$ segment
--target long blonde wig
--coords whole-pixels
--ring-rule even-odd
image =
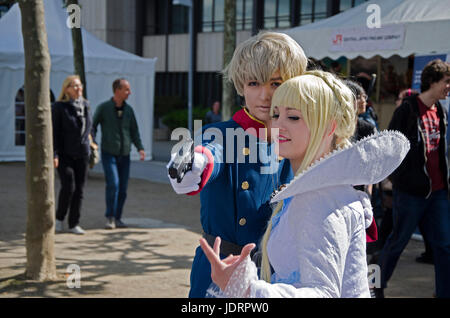
[[[243,97],[244,84],[250,81],[256,80],[261,83],[267,83],[275,72],[279,71],[283,81],[296,76],[303,74],[306,69],[308,60],[303,50],[299,44],[286,34],[274,32],[261,32],[256,35],[241,43],[236,47],[231,61],[222,72],[227,79],[233,82],[238,94]]]
[[[78,79],[81,83],[80,77],[77,75],[68,75],[63,82],[61,91],[57,100],[58,101],[69,101],[70,99],[70,97],[66,94],[66,90],[72,83],[75,79]]]
[[[329,151],[350,144],[349,138],[354,134],[356,119],[356,114],[354,106],[354,96],[350,89],[340,80],[330,73],[316,70],[307,72],[303,75],[292,78],[283,83],[274,93],[272,100],[271,114],[273,114],[274,107],[288,107],[297,109],[302,113],[303,119],[310,130],[310,141],[306,150],[304,158],[299,168],[295,173],[296,177],[312,164],[316,157],[326,155],[318,153],[326,132],[333,119],[336,123],[336,127],[333,138],[334,141]],[[272,227],[272,218],[282,209],[282,200],[275,208],[264,235],[261,243],[263,251],[261,277],[269,283],[271,278],[270,265],[267,253],[267,245]]]

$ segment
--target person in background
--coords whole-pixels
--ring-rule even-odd
[[[402,103],[404,98],[407,97],[414,95],[418,95],[419,93],[419,92],[413,89],[409,88],[401,91],[400,92],[397,97],[395,101],[396,107],[396,108],[400,106]]]
[[[388,281],[393,273],[399,258],[418,225],[422,222],[425,235],[432,249],[435,268],[435,285],[437,297],[450,297],[450,215],[448,198],[449,190],[446,135],[447,127],[447,113],[439,103],[439,99],[445,99],[450,91],[450,65],[438,59],[430,62],[423,69],[421,76],[421,94],[404,98],[401,105],[397,107],[389,125],[389,129],[400,131],[410,140],[411,148],[402,164],[390,176],[393,186],[393,229],[386,242],[379,256],[378,263],[381,269],[381,288],[375,288],[376,297],[382,298]]]
[[[352,137],[353,141],[357,141],[363,138],[371,135],[377,131],[376,127],[374,125],[358,116],[366,112],[367,101],[367,96],[364,88],[357,83],[353,81],[349,80],[345,80],[344,83],[350,88],[356,99],[356,109],[357,119],[355,133]]]
[[[219,122],[223,121],[222,120],[222,116],[220,110],[220,106],[221,106],[219,101],[215,101],[212,106],[211,108],[212,109],[208,111],[205,117],[205,124],[209,124]]]
[[[418,263],[433,264],[432,249],[425,236],[425,231],[423,228],[422,223],[419,224],[419,229],[422,235],[423,241],[424,239],[425,250],[422,254],[415,258]],[[420,94],[419,93],[419,92],[410,88],[402,90],[399,94],[395,102],[396,103],[396,107],[399,107],[402,103],[404,98],[407,97]]]
[[[101,124],[101,157],[106,183],[105,195],[106,199],[106,211],[105,215],[107,219],[105,229],[124,228],[128,226],[121,220],[124,204],[126,200],[130,167],[130,160],[131,144],[134,144],[140,155],[140,160],[145,160],[145,152],[140,137],[137,123],[133,109],[126,101],[131,93],[130,83],[122,77],[114,81],[112,86],[113,90],[113,97],[109,100],[99,105],[94,113],[92,134],[94,141],[96,134],[98,125]]]
[[[337,76],[341,76],[342,74],[342,68],[341,64],[337,61],[333,61],[331,64],[331,72],[337,75]]]
[[[367,95],[366,100],[366,110],[365,112],[360,114],[359,117],[360,117],[375,126],[377,130],[379,130],[378,119],[378,117],[373,107],[372,102]],[[373,84],[373,76],[370,75],[364,72],[359,72],[356,76],[356,80],[364,90],[366,93],[370,94],[369,90],[371,90],[371,84]]]
[[[382,217],[379,228],[378,237],[376,244],[376,248],[369,263],[374,264],[378,262],[379,254],[392,230],[393,225],[392,206],[392,185],[391,181],[387,178],[379,184],[380,188]],[[403,98],[417,94],[419,94],[418,92],[412,89],[406,89],[401,91],[395,101],[396,108],[402,104]],[[432,262],[431,249],[428,244],[425,243],[426,248],[426,252],[420,256],[416,258],[416,261],[425,263]]]
[[[52,107],[53,140],[54,154],[54,165],[58,172],[60,178],[61,184],[56,212],[55,232],[60,233],[64,231],[64,218],[69,211],[68,223],[69,227],[69,232],[82,235],[86,233],[79,224],[81,207],[83,196],[83,191],[87,178],[89,156],[90,154],[90,134],[92,123],[89,104],[87,100],[83,98],[83,86],[78,75],[71,75],[64,80],[61,91],[57,101]]]

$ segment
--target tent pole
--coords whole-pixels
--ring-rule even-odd
[[[381,59],[380,55],[377,55],[377,78],[378,80],[376,82],[376,100],[378,104],[380,101],[380,97],[381,79]]]
[[[350,78],[351,74],[351,59],[347,58],[347,62],[346,67],[347,78]]]

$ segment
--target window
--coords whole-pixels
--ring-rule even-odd
[[[224,30],[224,0],[203,0],[202,15],[202,32],[220,32]],[[252,28],[253,0],[236,0],[236,30],[251,30]]]
[[[300,25],[303,25],[318,21],[327,17],[327,0],[302,0],[300,7]]]
[[[369,0],[340,0],[339,11],[341,12],[351,8],[359,5]]]
[[[326,18],[327,16],[327,0],[315,0],[314,3],[314,12],[313,21],[315,22]]]
[[[264,0],[264,28],[267,29],[290,27],[290,0]]]
[[[182,33],[188,33],[189,31],[189,8],[183,5],[174,5],[172,8],[172,18],[171,33],[175,34]]]
[[[224,0],[203,0],[203,6],[202,10],[203,14],[202,19],[202,32],[215,32],[219,31],[219,32],[224,30]]]
[[[252,28],[252,18],[253,4],[253,0],[237,0],[236,3],[236,30],[251,30]]]
[[[24,89],[23,87],[18,90],[16,95],[15,102],[15,146],[24,146],[26,137],[25,132],[25,100]],[[51,103],[54,103],[55,99],[52,91],[50,91],[50,97]]]
[[[147,16],[150,16],[156,13],[155,19],[146,19],[147,23],[151,25],[147,27],[147,34],[164,34],[169,31],[167,30],[168,26],[167,22],[168,4],[164,2],[155,1],[157,2],[145,2],[146,4]],[[153,25],[150,24],[155,21]]]

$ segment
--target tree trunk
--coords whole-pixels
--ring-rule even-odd
[[[56,279],[56,268],[54,254],[54,222],[55,216],[53,151],[49,77],[50,73],[50,58],[48,49],[43,0],[18,0],[22,18],[22,26],[25,60],[25,91],[26,123],[26,183],[27,205],[26,246],[27,257],[26,278],[41,281]]]
[[[84,87],[83,94],[84,98],[87,98],[87,89],[86,84],[84,59],[83,46],[81,27],[72,27],[71,29],[72,33],[73,53],[74,66],[75,74],[79,75],[81,81]],[[78,5],[78,0],[66,0],[67,5],[73,4]]]
[[[224,45],[223,64],[223,68],[225,68],[231,60],[235,49],[236,43],[236,0],[225,0],[224,9]],[[231,82],[224,78],[223,80],[222,97],[222,116],[224,121],[228,120],[232,117],[233,111],[235,107],[236,95],[234,87]]]

